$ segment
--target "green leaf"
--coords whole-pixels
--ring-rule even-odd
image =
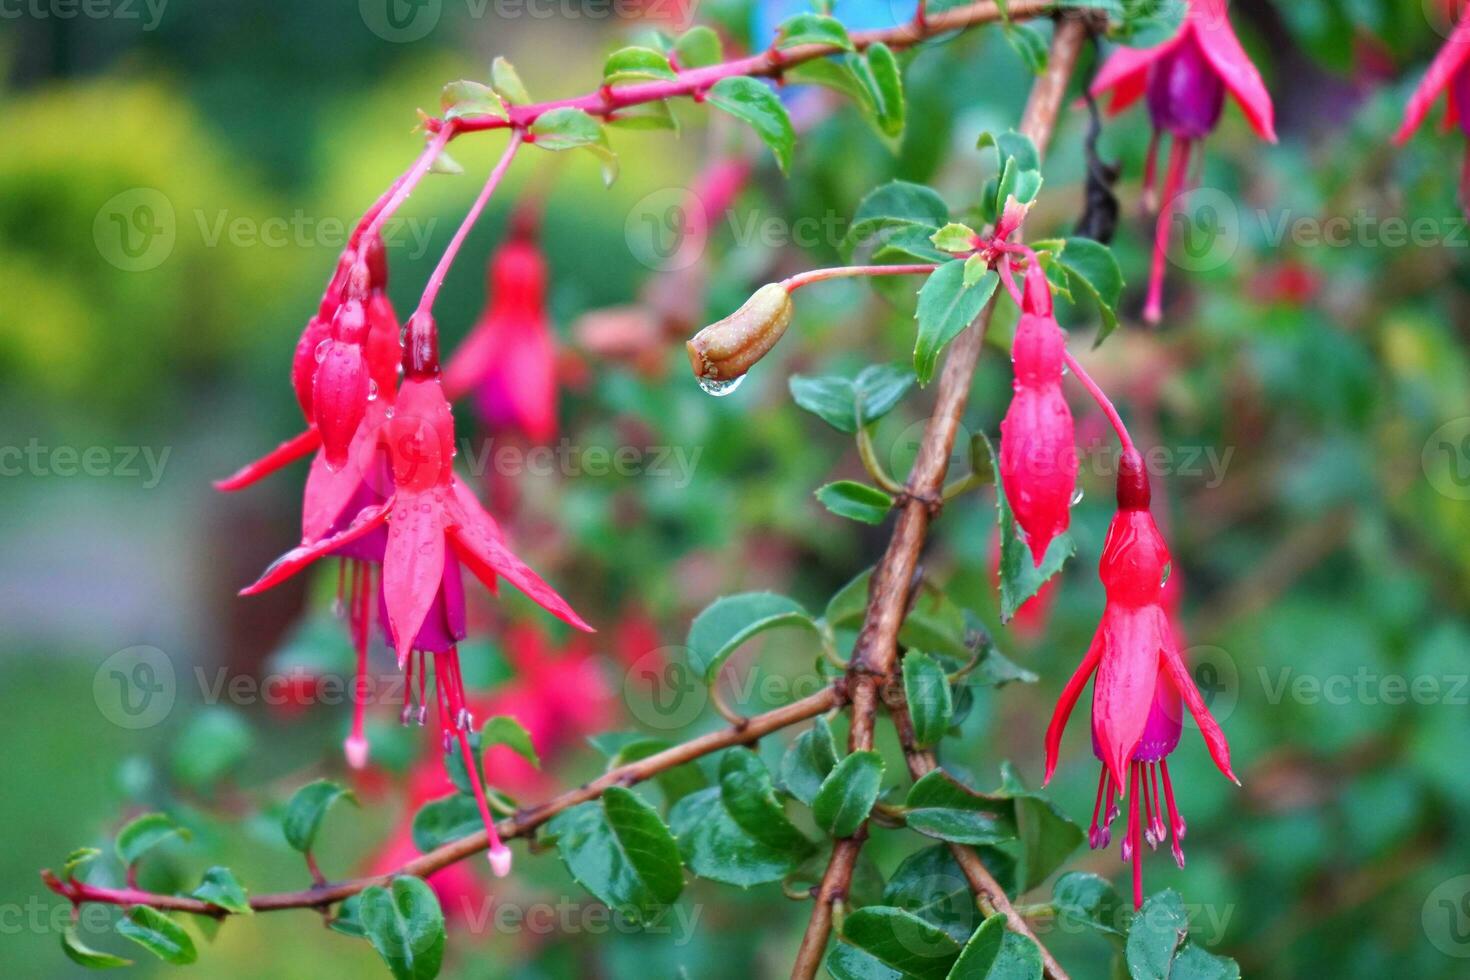
[[[74,878],[77,871],[101,855],[103,851],[94,847],[81,847],[73,850],[68,856],[63,866],[62,873],[62,879],[69,880]]]
[[[171,818],[162,813],[150,813],[135,818],[119,830],[115,838],[115,850],[124,866],[131,866],[147,851],[167,839],[176,835],[185,840],[191,839],[189,831],[175,823]]]
[[[1028,136],[1012,130],[997,135],[989,132],[982,132],[977,141],[977,149],[994,148],[997,155],[998,171],[1003,171],[1008,162],[1014,161],[1018,170],[1039,170],[1041,163],[1040,155],[1033,141]]]
[[[868,953],[850,944],[839,942],[830,947],[825,963],[826,968],[833,980],[904,980],[905,974],[884,964]]]
[[[342,902],[327,923],[329,928],[336,932],[356,938],[366,938],[366,934],[362,924],[360,912],[362,895],[360,893],[350,897]]]
[[[785,70],[783,78],[786,85],[819,85],[848,96],[864,108],[865,112],[876,112],[877,107],[870,102],[873,94],[864,81],[859,79],[852,66],[856,63],[853,59],[861,56],[851,56],[847,59],[817,58],[793,66]]]
[[[657,80],[674,80],[677,76],[665,55],[653,49],[644,47],[625,47],[614,52],[606,59],[603,71],[603,84],[609,86],[627,82]]]
[[[442,963],[446,938],[444,919],[438,900],[430,886],[420,878],[401,875],[392,879],[388,887],[372,886],[362,891],[357,913],[362,930],[397,980],[431,980],[438,975]]]
[[[441,93],[441,106],[447,119],[475,116],[489,116],[499,119],[508,119],[508,112],[502,98],[489,86],[482,83],[468,80],[460,80],[446,84]]]
[[[969,252],[974,250],[977,236],[976,232],[966,224],[951,222],[941,228],[931,236],[931,240],[936,247],[943,251],[952,253]]]
[[[584,111],[573,107],[561,107],[549,110],[537,118],[528,131],[534,145],[546,150],[557,151],[579,148],[592,152],[601,161],[605,185],[611,185],[618,173],[617,158],[610,146],[602,123]]]
[[[1031,25],[1015,23],[1007,26],[1003,32],[1008,42],[1021,58],[1023,62],[1033,74],[1039,75],[1046,70],[1048,51],[1048,43],[1045,35]]]
[[[915,852],[904,859],[887,882],[880,903],[906,910],[928,921],[963,944],[972,934],[981,916],[971,887],[948,844],[939,843]],[[982,846],[975,849],[986,867],[1004,889],[1014,890],[1014,862],[1006,853],[995,848]]]
[[[904,691],[913,725],[915,742],[918,747],[925,748],[936,744],[950,727],[954,711],[953,697],[946,671],[935,659],[922,651],[910,650],[903,656],[902,669]]]
[[[977,793],[961,785],[942,770],[934,770],[911,786],[906,802],[908,827],[924,835],[947,841],[976,845],[1001,843],[1017,838],[1017,830],[1010,806]]]
[[[781,780],[784,789],[806,805],[811,806],[822,784],[837,763],[837,749],[830,727],[825,718],[819,716],[811,728],[801,734],[783,757],[780,770]]]
[[[866,819],[879,795],[884,768],[881,757],[873,751],[859,751],[846,756],[825,778],[811,804],[814,820],[834,838],[850,837]]]
[[[537,769],[542,766],[529,732],[514,718],[502,715],[489,718],[481,729],[482,751],[497,745],[503,745],[511,749]]]
[[[179,780],[195,789],[205,789],[245,761],[250,754],[254,739],[249,725],[237,711],[221,707],[211,707],[195,715],[173,746],[171,757],[171,769]]]
[[[926,384],[933,376],[941,350],[974,321],[994,292],[999,282],[999,276],[990,270],[973,285],[966,286],[964,282],[964,261],[955,260],[943,264],[930,275],[920,290],[915,318],[918,324],[914,356],[915,372],[921,384]]]
[[[423,854],[443,845],[470,835],[484,826],[475,798],[464,793],[455,793],[425,803],[413,817],[411,832],[415,847]]]
[[[237,914],[254,914],[249,904],[247,893],[228,868],[221,866],[210,867],[204,874],[201,883],[190,894],[196,898]]]
[[[670,812],[670,821],[686,865],[698,876],[742,887],[781,880],[816,850],[815,845],[791,824],[774,792],[768,771],[755,753],[745,749],[730,749],[721,758],[719,785],[684,797]]]
[[[197,961],[197,950],[192,940],[182,926],[157,910],[147,906],[137,905],[128,909],[124,917],[117,920],[115,928],[119,934],[143,947],[161,959],[174,965],[187,965]]]
[[[815,491],[815,495],[827,510],[839,516],[864,523],[875,525],[882,523],[893,505],[893,498],[885,491],[859,482],[843,480],[827,484]]]
[[[1102,326],[1093,347],[1101,344],[1116,329],[1118,322],[1115,310],[1124,285],[1121,270],[1110,248],[1090,239],[1073,237],[1068,239],[1056,259],[1072,283],[1081,285],[1094,300],[1102,318]]]
[[[1170,970],[1169,980],[1241,980],[1240,966],[1234,960],[1210,953],[1194,943],[1189,943],[1180,950],[1175,957]]]
[[[429,173],[451,176],[456,176],[464,174],[464,168],[445,151],[441,150],[435,157],[430,166]]]
[[[972,654],[974,637],[964,612],[941,590],[926,583],[914,601],[900,629],[899,638],[900,645],[966,659]],[[868,590],[872,569],[858,575],[830,599],[823,616],[832,628],[854,628],[861,625],[866,609]]]
[[[873,365],[863,369],[853,380],[834,376],[820,377],[792,376],[787,383],[793,398],[800,407],[818,416],[840,431],[851,433],[882,418],[895,407],[913,385],[915,377],[912,371],[895,365]]]
[[[905,234],[914,236],[942,259],[947,257],[933,249],[927,238],[950,220],[948,207],[940,196],[929,187],[902,181],[892,181],[877,188],[864,197],[855,212],[842,246],[843,254],[849,258],[861,255],[876,255],[889,246],[894,239]]]
[[[770,87],[752,78],[744,76],[733,76],[722,79],[710,88],[705,99],[708,103],[748,123],[773,152],[783,172],[789,169],[794,148],[795,132],[786,110]]]
[[[608,125],[631,130],[669,130],[678,132],[679,124],[667,100],[658,100],[620,108],[608,118]]]
[[[678,844],[655,810],[631,791],[614,785],[599,798],[558,814],[548,827],[555,836],[558,853],[573,877],[599,900],[635,922],[645,923],[662,912],[677,899],[684,886]]]
[[[1126,962],[1130,975],[1136,980],[1168,980],[1176,952],[1188,938],[1188,916],[1178,892],[1168,889],[1149,897],[1133,919],[1125,949]]]
[[[674,42],[673,48],[679,67],[685,69],[705,67],[716,64],[723,58],[721,41],[717,33],[710,27],[703,25],[695,25],[685,32]]]
[[[503,100],[511,105],[526,105],[533,101],[512,64],[502,56],[497,56],[491,63],[491,86]]]
[[[687,641],[691,667],[708,683],[713,683],[726,659],[747,640],[760,633],[783,626],[800,625],[815,629],[815,624],[806,611],[794,600],[770,592],[755,592],[723,597],[706,607],[692,622]]]
[[[66,957],[84,967],[92,969],[104,969],[122,967],[133,965],[133,961],[116,955],[92,949],[81,940],[76,923],[71,923],[61,935],[61,944]]]
[[[872,112],[873,121],[880,134],[895,143],[902,137],[905,127],[906,109],[901,70],[894,54],[883,42],[877,42],[869,46],[866,52],[866,61],[873,87],[874,106]]]
[[[1063,864],[1083,840],[1083,831],[1048,799],[1040,794],[1027,790],[1010,764],[1002,763],[1002,787],[992,795],[999,799],[1011,799],[1014,803],[1016,827],[1023,848],[1022,869],[1019,876],[1021,890],[1026,891],[1038,885]]]
[[[357,797],[349,790],[330,780],[319,779],[302,787],[295,792],[287,804],[282,819],[283,834],[291,847],[303,853],[311,851],[327,810],[341,798],[358,805]]]
[[[703,771],[694,763],[686,763],[663,770],[654,778],[664,795],[665,802],[670,806],[689,794],[708,787],[708,780]],[[666,739],[650,738],[639,735],[616,750],[607,761],[610,769],[643,759],[672,747],[674,743]]]
[[[948,976],[948,980],[1039,980],[1042,975],[1042,963],[1040,951],[1035,942],[1028,938],[1007,930],[1004,915],[995,915],[986,920],[968,941]]]
[[[833,17],[812,13],[799,13],[788,18],[779,25],[775,47],[781,50],[805,44],[822,44],[849,51],[853,50],[853,45],[845,27]]]
[[[1119,938],[1126,936],[1126,916],[1130,910],[1126,908],[1113,885],[1106,879],[1096,874],[1081,872],[1068,872],[1060,877],[1053,887],[1052,904],[1060,916],[1109,936]]]
[[[1001,620],[1008,623],[1021,606],[1036,594],[1045,583],[1060,571],[1064,564],[1076,551],[1070,533],[1059,534],[1048,546],[1041,565],[1037,566],[1016,522],[1001,481],[996,480],[997,516],[1001,547],[1000,574]],[[984,433],[977,433],[971,450],[989,457],[991,469],[997,469],[995,449]]]
[[[900,909],[882,906],[870,906],[856,911],[847,916],[842,928],[842,939],[907,978],[918,980],[944,980],[961,951],[960,944],[945,932],[920,917]]]

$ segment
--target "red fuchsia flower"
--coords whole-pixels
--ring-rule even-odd
[[[548,265],[537,241],[534,216],[529,212],[517,212],[510,236],[491,258],[488,276],[490,304],[450,361],[444,372],[444,388],[452,402],[471,392],[482,423],[493,432],[518,432],[534,443],[550,443],[556,436],[556,358],[547,306]]]
[[[1446,130],[1458,125],[1463,133],[1470,137],[1470,17],[1459,20],[1449,39],[1436,56],[1423,79],[1409,100],[1403,123],[1394,138],[1396,144],[1403,145],[1421,124],[1442,92],[1448,104],[1443,122]],[[1467,149],[1462,167],[1459,192],[1462,207],[1470,217],[1470,143]]]
[[[1243,49],[1227,17],[1226,0],[1189,0],[1189,8],[1178,33],[1163,44],[1144,50],[1123,47],[1116,50],[1098,72],[1091,89],[1096,97],[1112,89],[1109,111],[1116,114],[1145,96],[1154,131],[1145,172],[1145,201],[1153,200],[1159,137],[1167,131],[1172,140],[1156,233],[1152,272],[1144,314],[1147,321],[1157,323],[1162,317],[1162,289],[1170,227],[1170,210],[1181,189],[1197,144],[1217,127],[1227,90],[1233,95],[1260,138],[1276,143],[1273,104],[1261,76]]]
[[[366,505],[334,533],[319,539],[308,539],[272,564],[243,594],[254,594],[281,582],[321,557],[344,556],[382,564],[377,592],[381,621],[407,675],[404,715],[410,717],[417,673],[418,718],[421,723],[427,711],[427,672],[432,655],[440,727],[446,751],[456,741],[465,757],[490,840],[490,859],[497,876],[508,872],[510,853],[496,835],[467,737],[475,721],[467,706],[457,658],[457,642],[465,636],[465,608],[460,566],[465,565],[493,591],[502,576],[553,614],[581,630],[591,629],[551,587],[509,551],[495,522],[453,474],[453,418],[440,384],[435,330],[431,315],[420,312],[410,321],[406,354],[407,371],[394,405],[378,431],[391,469],[391,490],[381,502]],[[357,603],[366,603],[372,589],[355,591]]]
[[[1118,511],[1110,526],[1099,567],[1107,598],[1103,618],[1085,657],[1065,687],[1046,734],[1046,781],[1050,781],[1056,766],[1061,737],[1071,711],[1094,672],[1092,731],[1094,753],[1103,764],[1089,840],[1093,847],[1108,846],[1111,823],[1118,813],[1116,799],[1129,800],[1129,829],[1122,846],[1123,860],[1132,863],[1135,907],[1142,905],[1141,842],[1155,846],[1166,837],[1162,814],[1167,806],[1176,862],[1184,861],[1180,844],[1185,828],[1176,806],[1166,758],[1178,744],[1182,724],[1181,701],[1189,707],[1215,763],[1226,776],[1239,784],[1231,768],[1228,744],[1194,684],[1180,650],[1179,638],[1165,605],[1173,605],[1165,591],[1171,556],[1150,512],[1150,490],[1140,455],[1132,449],[1123,452],[1118,480]]]
[[[1050,289],[1040,265],[1034,261],[1028,266],[1022,309],[1013,344],[1014,395],[1001,426],[1000,474],[1006,497],[1025,535],[1036,565],[1040,565],[1051,541],[1068,528],[1078,465],[1075,448],[1073,418],[1061,389],[1064,368],[1065,337],[1053,315]]]

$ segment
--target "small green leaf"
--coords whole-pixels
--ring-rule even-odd
[[[446,84],[441,94],[441,106],[447,119],[475,116],[489,116],[499,119],[508,119],[508,113],[502,98],[489,86],[482,83],[468,80],[460,80]]]
[[[842,939],[866,953],[888,968],[898,971],[903,977],[918,980],[944,980],[961,951],[960,944],[946,933],[920,917],[900,909],[882,906],[870,906],[856,911],[847,916],[842,928]]]
[[[458,176],[464,174],[464,168],[445,151],[441,150],[432,161],[429,169],[430,173],[449,176]]]
[[[938,843],[909,855],[892,874],[883,890],[881,904],[902,908],[928,921],[962,943],[970,938],[980,918],[973,891],[948,844]],[[1014,863],[1007,853],[995,848],[982,846],[975,849],[985,866],[1004,890],[1014,890]]]
[[[936,247],[943,251],[953,253],[969,253],[975,249],[978,236],[974,230],[967,225],[960,223],[951,222],[941,228],[931,236],[931,240]]]
[[[877,525],[884,521],[894,502],[892,496],[880,489],[854,481],[835,481],[816,490],[815,495],[827,510],[838,516],[868,524]]]
[[[834,376],[818,377],[792,376],[788,383],[793,398],[800,407],[819,416],[841,432],[855,433],[858,428],[879,420],[893,409],[914,384],[915,377],[911,370],[893,365],[873,365],[864,369],[852,380]]]
[[[147,851],[175,834],[186,841],[191,836],[188,830],[180,826],[163,813],[151,813],[137,817],[119,830],[115,839],[115,850],[124,866],[131,866]]]
[[[342,902],[327,923],[329,928],[336,932],[356,938],[366,938],[366,934],[362,925],[360,913],[362,895],[360,893],[350,897]]]
[[[717,33],[710,27],[703,25],[695,25],[685,32],[674,42],[673,49],[680,69],[707,67],[721,61],[723,57],[721,42]]]
[[[814,818],[819,826],[836,838],[850,837],[866,819],[879,795],[884,768],[881,757],[873,751],[859,751],[846,756],[825,778],[811,804]]]
[[[1047,798],[1026,788],[1009,762],[1002,763],[1002,786],[992,795],[998,799],[1012,799],[1017,832],[1022,844],[1022,864],[1019,874],[1021,891],[1028,890],[1038,885],[1065,862],[1081,843],[1084,835],[1081,829]]]
[[[919,748],[926,748],[935,744],[941,739],[951,724],[954,711],[953,697],[946,671],[934,658],[921,651],[911,650],[904,655],[902,669],[905,695],[913,725],[915,742]]]
[[[1188,916],[1178,892],[1168,889],[1149,897],[1132,920],[1125,949],[1127,967],[1134,980],[1168,980],[1176,952],[1188,937]]]
[[[942,770],[934,770],[911,786],[906,802],[908,827],[922,834],[946,841],[976,845],[1002,843],[1016,838],[1017,830],[1010,806],[1004,801],[993,800],[962,786]]]
[[[866,62],[874,88],[875,103],[873,113],[874,124],[881,134],[895,144],[902,137],[905,127],[906,110],[901,69],[894,54],[883,42],[877,42],[869,46],[866,52]]]
[[[786,791],[806,805],[811,806],[822,784],[837,763],[836,745],[828,721],[819,716],[811,728],[801,734],[783,757],[780,771],[782,784]]]
[[[73,923],[66,928],[61,937],[62,949],[68,958],[84,967],[92,969],[105,969],[123,967],[133,965],[133,961],[116,955],[92,949],[81,940],[77,925]]]
[[[746,641],[759,633],[782,626],[799,625],[815,629],[815,624],[804,608],[792,599],[769,592],[756,592],[723,597],[706,607],[692,622],[687,641],[691,667],[708,683],[714,683],[725,660]]]
[[[197,961],[197,950],[192,940],[182,926],[157,910],[147,906],[130,906],[125,915],[116,922],[115,928],[118,933],[148,950],[161,959],[174,965],[187,965]]]
[[[542,766],[529,732],[514,718],[502,715],[489,718],[481,729],[482,751],[497,745],[503,745],[511,749],[537,769]]]
[[[548,828],[556,836],[557,852],[574,878],[601,901],[636,922],[646,922],[663,912],[681,894],[683,883],[678,844],[655,810],[632,792],[622,787],[611,787],[597,800],[583,803],[554,817]]]
[[[327,810],[341,798],[358,805],[357,797],[349,790],[330,780],[320,779],[299,788],[287,803],[282,819],[283,833],[290,846],[304,854],[311,851]]]
[[[94,847],[84,847],[73,850],[68,856],[63,866],[62,879],[69,880],[74,878],[77,871],[101,855],[103,851]]]
[[[954,260],[941,265],[928,278],[920,291],[915,318],[918,324],[914,355],[915,372],[921,384],[927,384],[934,374],[940,351],[977,318],[999,283],[999,277],[991,270],[972,286],[964,285],[964,261]]]
[[[1015,50],[1032,74],[1039,75],[1044,72],[1047,64],[1048,44],[1046,37],[1032,25],[1015,23],[1007,26],[1003,32],[1011,47]]]
[[[626,47],[613,52],[606,60],[603,71],[605,85],[614,85],[627,82],[658,80],[672,80],[677,77],[667,58],[659,52],[646,47]]]
[[[1096,874],[1081,872],[1068,872],[1060,877],[1053,887],[1052,904],[1058,914],[1073,922],[1085,925],[1108,936],[1120,938],[1127,934],[1126,921],[1127,910],[1113,885],[1106,879]]]
[[[1241,974],[1239,964],[1232,959],[1210,953],[1192,942],[1185,945],[1176,955],[1171,966],[1169,980],[1240,980]]]
[[[357,911],[358,920],[364,933],[397,980],[431,980],[438,975],[442,963],[446,938],[443,913],[433,889],[419,877],[401,875],[392,879],[388,887],[372,886],[362,892]]]
[[[1101,344],[1116,329],[1118,322],[1115,310],[1124,286],[1121,270],[1110,248],[1090,239],[1074,237],[1068,239],[1055,259],[1073,284],[1079,284],[1095,301],[1102,319],[1102,326],[1093,347]]]
[[[843,254],[849,258],[865,255],[875,255],[891,245],[894,239],[906,234],[914,235],[941,260],[948,257],[932,248],[927,238],[949,221],[948,207],[937,193],[927,186],[901,181],[892,181],[877,188],[864,197],[855,212],[842,246]]]
[[[1001,620],[1008,623],[1020,608],[1050,579],[1057,574],[1065,563],[1075,552],[1075,545],[1069,533],[1060,534],[1049,544],[1041,565],[1037,566],[1016,522],[1001,481],[995,482],[998,529],[1001,545],[1000,570]],[[982,454],[990,460],[991,471],[996,470],[996,455],[994,447],[983,433],[977,433],[972,444],[972,453],[978,456]]]
[[[484,826],[475,798],[464,793],[455,793],[425,803],[413,817],[411,832],[415,847],[422,853],[426,853],[440,846],[473,834]]]
[[[208,902],[233,913],[242,914],[253,914],[253,910],[249,904],[247,893],[227,867],[215,866],[206,871],[200,884],[191,893],[192,897]]]
[[[989,262],[986,257],[980,254],[976,254],[968,257],[965,261],[963,279],[964,286],[969,287],[973,286],[983,278],[990,270]]]
[[[775,48],[782,50],[805,44],[821,44],[849,51],[853,50],[853,45],[845,27],[833,17],[812,13],[799,13],[788,18],[779,25]]]
[[[795,132],[786,110],[771,88],[761,82],[746,76],[733,76],[722,79],[710,88],[706,97],[708,103],[748,123],[773,152],[782,171],[788,170],[791,163],[795,139]]]
[[[1005,915],[995,915],[987,919],[968,941],[948,976],[948,980],[1039,980],[1042,976],[1042,963],[1040,951],[1035,942],[1028,938],[1007,930]]]
[[[608,117],[608,125],[631,130],[669,130],[678,132],[679,124],[667,100],[658,100],[621,108]]]
[[[196,789],[205,789],[237,767],[249,757],[254,740],[250,726],[239,712],[223,707],[211,707],[194,716],[173,746],[171,757],[171,769],[179,780]]]
[[[618,170],[616,154],[611,149],[602,123],[584,111],[573,107],[561,107],[545,111],[529,128],[528,133],[535,146],[552,151],[561,151],[578,148],[585,149],[597,156],[602,165],[604,181],[608,186],[615,180]]]
[[[491,86],[503,100],[511,105],[526,105],[533,101],[512,64],[502,56],[497,56],[491,63]]]

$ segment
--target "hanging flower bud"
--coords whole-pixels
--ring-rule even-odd
[[[1423,79],[1408,102],[1403,123],[1394,138],[1396,144],[1403,145],[1422,123],[1436,99],[1443,93],[1446,97],[1446,128],[1458,125],[1464,135],[1470,136],[1470,17],[1460,20],[1450,38],[1436,56]],[[1462,210],[1470,217],[1470,144],[1467,144],[1459,185]]]
[[[367,333],[366,315],[361,299],[350,299],[342,305],[333,321],[331,337],[319,347],[316,357],[318,362],[313,381],[312,396],[313,419],[320,434],[326,463],[330,469],[339,470],[345,465],[352,440],[366,412],[372,382],[364,349]]]
[[[1171,226],[1170,211],[1183,186],[1199,142],[1218,125],[1226,91],[1233,95],[1260,138],[1275,143],[1274,107],[1260,75],[1240,44],[1227,17],[1226,0],[1189,0],[1190,6],[1177,35],[1150,50],[1119,47],[1099,71],[1090,89],[1095,96],[1111,90],[1110,112],[1118,113],[1145,95],[1155,133],[1149,149],[1144,180],[1144,202],[1151,211],[1157,204],[1154,188],[1160,135],[1168,132],[1172,140],[1156,230],[1152,272],[1144,316],[1151,323],[1162,318],[1162,288]]]
[[[789,293],[780,283],[762,286],[735,312],[699,332],[685,344],[694,373],[701,381],[729,383],[738,380],[780,340],[790,322],[793,306]]]
[[[1238,784],[1231,767],[1228,744],[1196,687],[1180,651],[1177,634],[1165,607],[1170,554],[1150,512],[1150,488],[1140,455],[1130,448],[1121,458],[1117,489],[1118,511],[1110,525],[1099,568],[1107,600],[1102,620],[1084,659],[1063,690],[1046,735],[1046,781],[1050,781],[1057,763],[1061,737],[1071,712],[1093,674],[1092,733],[1094,752],[1103,765],[1090,840],[1096,848],[1108,845],[1108,826],[1117,814],[1115,798],[1129,799],[1129,830],[1123,846],[1124,859],[1133,863],[1135,906],[1142,904],[1141,841],[1155,845],[1165,838],[1160,793],[1167,804],[1177,861],[1184,860],[1178,844],[1185,830],[1176,808],[1165,757],[1178,745],[1182,716],[1179,701],[1187,705],[1219,770]]]
[[[1014,396],[1001,425],[1000,474],[1005,495],[1025,536],[1036,564],[1040,566],[1050,542],[1069,527],[1071,502],[1075,492],[1077,468],[1073,419],[1061,389],[1064,365],[1065,337],[1052,314],[1051,293],[1043,271],[1033,262],[1027,273],[1022,313],[1013,342]]]

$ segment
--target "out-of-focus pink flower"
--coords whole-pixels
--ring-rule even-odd
[[[1446,100],[1445,124],[1447,129],[1457,124],[1463,133],[1470,137],[1470,16],[1459,20],[1451,36],[1436,56],[1423,79],[1412,95],[1406,107],[1404,120],[1394,139],[1400,145],[1406,142],[1423,121],[1436,100],[1444,93]],[[1468,143],[1460,178],[1460,198],[1462,207],[1470,217],[1470,145]]]

